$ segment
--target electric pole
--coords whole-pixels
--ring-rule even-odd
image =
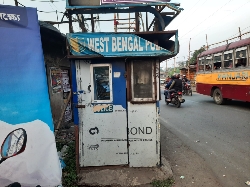
[[[189,76],[190,70],[189,71],[190,67],[190,43],[191,39],[190,37],[189,44],[189,53],[188,66],[188,78],[190,81],[190,76],[189,78],[190,74]]]

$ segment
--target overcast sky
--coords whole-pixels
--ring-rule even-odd
[[[183,10],[180,15],[176,17],[173,21],[165,30],[174,30],[178,29],[179,31],[180,51],[176,58],[176,62],[186,60],[188,59],[188,46],[191,37],[190,47],[191,49],[191,53],[195,50],[206,44],[206,33],[207,35],[209,45],[215,43],[225,40],[238,35],[240,26],[242,33],[250,31],[250,23],[247,21],[250,16],[250,0],[173,0],[170,2],[180,3]],[[50,0],[17,0],[22,4],[29,7],[35,7],[40,11],[52,12],[53,13],[38,12],[39,19],[45,21],[49,20],[54,21],[61,20],[63,14],[59,12],[64,12],[66,4],[64,0],[54,0],[55,2],[51,3]],[[96,25],[96,30],[104,32],[114,32],[113,22],[102,22]],[[68,32],[68,24],[63,24],[59,26],[55,25],[63,34]],[[11,5],[15,5],[14,0],[0,0],[0,4]],[[113,14],[106,15],[100,15],[100,19],[104,19],[113,18]],[[174,59],[170,59],[168,62],[168,67],[173,66]],[[80,31],[78,26],[75,22],[75,31]],[[165,62],[160,65],[165,67]],[[125,15],[120,15],[121,19]],[[163,11],[169,11],[167,8]],[[128,30],[119,30],[123,32]],[[152,21],[152,16],[149,17]],[[249,37],[249,34],[244,37]],[[125,17],[128,17],[127,13]]]

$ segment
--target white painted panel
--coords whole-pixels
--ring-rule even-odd
[[[221,53],[216,53],[218,54],[214,54],[214,56],[221,56],[223,54]]]
[[[129,165],[132,167],[152,167],[160,164],[160,137],[159,133],[160,133],[158,117],[158,112],[155,103],[141,104],[134,104],[128,103],[128,120],[129,142]]]
[[[91,96],[88,90],[88,86],[90,85],[90,61],[77,60],[75,63],[76,63],[76,78],[77,82],[78,100],[78,104],[81,105],[87,105],[91,104]],[[83,138],[83,131],[84,125],[83,127],[84,121],[83,122],[84,116],[84,108],[80,108],[78,109],[79,119],[79,158],[80,166],[82,166],[84,165],[83,160],[84,152],[82,148]],[[79,93],[82,91],[83,91],[83,93]]]
[[[120,106],[113,106],[113,113],[93,113],[93,106],[91,105],[85,108],[82,116],[83,120],[83,136],[82,149],[81,147],[83,157],[82,166],[96,166],[115,165],[119,165],[128,164],[127,143],[126,114],[126,110]]]
[[[90,72],[91,66],[88,62],[84,61],[78,62],[76,64],[77,87],[79,92],[78,95],[78,105],[85,105],[86,108],[78,109],[79,113],[79,144],[80,166],[93,166],[116,165],[121,165],[128,164],[127,141],[127,122],[126,109],[119,105],[113,106],[112,102],[111,104],[106,103],[102,104],[96,103],[92,104],[91,93],[94,87],[91,83],[91,78],[93,77]],[[91,91],[88,90],[89,85],[91,85]],[[84,93],[79,93],[82,91]]]
[[[156,100],[159,101],[160,99],[160,94],[159,96],[160,92],[160,86],[159,88],[160,79],[160,72],[159,71],[160,67],[160,63],[158,60],[156,63],[156,86],[157,90],[156,88],[157,92],[157,96]]]
[[[224,54],[234,53],[233,52],[233,50],[228,50],[230,51],[225,51]]]
[[[235,52],[245,50],[247,49],[247,46],[242,47],[238,48],[234,51],[237,51]]]

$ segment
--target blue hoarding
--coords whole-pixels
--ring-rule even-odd
[[[19,182],[24,186],[33,186],[38,185],[47,186],[58,185],[61,181],[61,171],[55,143],[53,124],[49,99],[44,61],[40,33],[40,28],[38,23],[37,10],[33,8],[26,8],[0,5],[0,36],[1,40],[0,45],[0,108],[0,143],[2,143],[7,134],[13,130],[21,127],[25,129],[27,133],[27,144],[24,152],[3,162],[0,167],[0,182],[1,186],[5,186],[13,182]]]

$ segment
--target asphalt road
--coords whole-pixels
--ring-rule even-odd
[[[202,158],[208,168],[218,180],[219,184],[226,187],[237,187],[246,186],[245,182],[250,180],[250,104],[248,103],[237,101],[233,101],[229,104],[225,105],[216,105],[213,101],[211,97],[194,93],[193,96],[184,96],[186,102],[182,104],[180,108],[177,108],[171,104],[167,106],[164,101],[164,96],[162,93],[162,99],[160,103],[160,114],[161,124],[175,136],[179,138],[185,145]]]

